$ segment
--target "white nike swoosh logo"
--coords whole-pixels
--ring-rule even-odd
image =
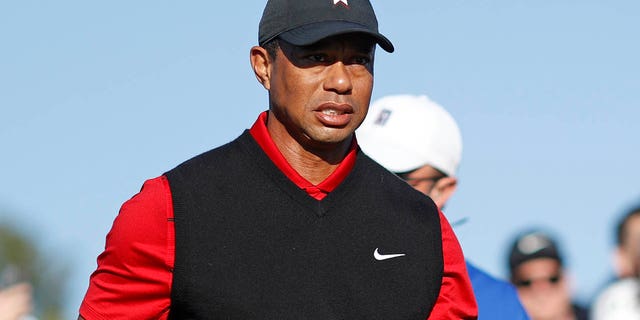
[[[378,250],[378,248],[376,248],[374,252],[374,258],[379,261],[385,260],[393,258],[405,256],[405,254],[380,254]]]

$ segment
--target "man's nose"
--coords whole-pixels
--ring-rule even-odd
[[[329,69],[324,84],[324,89],[328,91],[333,91],[337,93],[343,94],[348,93],[353,89],[351,75],[348,69],[348,66],[341,61],[337,61],[339,62],[334,63],[328,67]]]

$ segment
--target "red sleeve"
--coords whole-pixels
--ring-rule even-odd
[[[428,319],[477,319],[478,311],[470,280],[469,279],[461,247],[451,227],[441,211],[440,214],[443,257],[444,265],[444,269],[441,289],[435,305]]]
[[[175,246],[172,201],[169,186],[165,177],[162,176],[145,182],[140,192],[123,204],[106,239],[105,250],[99,256],[97,260],[98,267],[90,277],[89,287],[80,308],[80,315],[87,320],[100,319],[167,319],[169,311]]]

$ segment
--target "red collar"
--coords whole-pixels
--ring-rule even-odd
[[[322,200],[325,196],[336,188],[346,177],[352,169],[355,164],[357,147],[357,143],[355,137],[347,154],[343,160],[338,166],[334,172],[318,185],[314,185],[303,177],[296,171],[290,165],[276,146],[272,139],[266,127],[267,115],[267,111],[261,113],[256,121],[250,129],[250,133],[262,149],[280,170],[293,182],[299,187],[304,190],[312,197],[318,200]]]

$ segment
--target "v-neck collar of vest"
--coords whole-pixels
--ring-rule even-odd
[[[323,217],[329,214],[334,207],[341,202],[343,205],[342,199],[350,194],[350,189],[357,186],[352,186],[354,175],[357,175],[360,170],[358,163],[361,161],[361,152],[359,148],[357,152],[355,165],[351,171],[339,185],[322,200],[317,200],[309,195],[306,191],[300,188],[292,181],[280,170],[260,147],[247,130],[241,137],[240,141],[244,150],[248,152],[253,160],[247,165],[259,167],[254,170],[254,174],[265,174],[273,181],[275,186],[281,189],[283,193],[290,197],[294,201],[311,211],[318,217]]]

